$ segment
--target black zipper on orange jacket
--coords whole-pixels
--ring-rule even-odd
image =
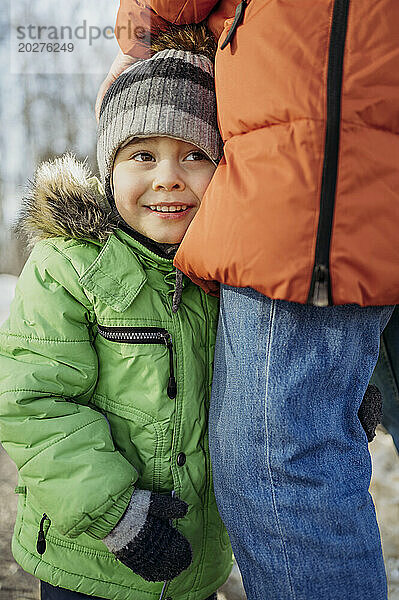
[[[230,44],[235,34],[236,30],[243,20],[245,11],[247,7],[248,0],[242,0],[238,5],[236,9],[235,14],[234,20],[229,30],[223,43],[221,44],[220,49],[222,50],[229,44]]]
[[[348,21],[350,0],[335,0],[330,38],[327,84],[327,118],[323,169],[320,199],[320,212],[316,242],[315,258],[311,283],[307,303],[317,306],[327,306],[333,304],[331,290],[330,263],[330,249],[335,203],[340,134],[341,112],[341,99],[344,55]]]

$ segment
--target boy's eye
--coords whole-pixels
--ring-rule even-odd
[[[154,158],[153,157],[150,153],[146,152],[140,152],[136,154],[131,157],[135,159],[140,156],[150,157],[150,160]],[[149,160],[145,159],[143,160],[139,160],[139,162],[149,162]]]
[[[209,160],[208,156],[204,153],[200,151],[191,151],[187,158],[190,156],[195,156],[197,157],[192,160]]]

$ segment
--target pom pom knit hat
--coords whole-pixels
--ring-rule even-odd
[[[117,150],[135,137],[166,136],[190,142],[206,153],[216,165],[222,156],[223,146],[217,123],[213,64],[209,57],[183,49],[167,48],[158,52],[148,59],[138,61],[126,69],[108,89],[101,106],[98,129],[97,156],[100,173],[107,195],[111,192],[110,185],[113,163]]]

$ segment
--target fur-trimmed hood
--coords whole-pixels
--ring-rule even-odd
[[[91,174],[86,162],[79,162],[72,154],[68,153],[53,160],[46,161],[39,166],[31,183],[30,181],[28,195],[24,197],[17,229],[27,237],[29,245],[33,246],[37,241],[57,236],[91,239],[104,242],[117,226],[118,221],[111,209],[99,180]]]

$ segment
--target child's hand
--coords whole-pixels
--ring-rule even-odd
[[[190,565],[192,558],[191,547],[187,539],[170,524],[170,520],[185,517],[188,508],[186,503],[177,498],[141,490],[135,490],[125,514],[116,526],[103,541],[111,552],[124,564],[147,581],[161,581],[173,579]]]

